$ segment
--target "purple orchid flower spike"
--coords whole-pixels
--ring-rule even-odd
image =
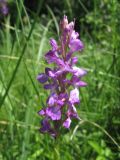
[[[62,128],[64,128],[69,129],[72,122],[72,119],[80,119],[77,113],[76,107],[75,106],[79,104],[80,104],[79,93],[79,89],[80,87],[84,87],[88,84],[80,79],[87,74],[86,70],[82,68],[75,66],[78,62],[78,58],[75,56],[73,56],[74,53],[80,51],[84,48],[83,42],[79,39],[79,35],[74,29],[75,22],[71,21],[73,22],[68,23],[67,15],[66,17],[65,15],[60,23],[60,27],[61,35],[58,44],[55,39],[51,38],[50,40],[51,50],[49,51],[45,54],[45,58],[48,63],[53,63],[55,67],[51,69],[52,68],[45,68],[45,73],[42,73],[37,76],[37,80],[42,84],[43,84],[44,88],[45,89],[50,91],[50,95],[46,101],[46,107],[41,109],[38,113],[39,115],[43,117],[43,119],[41,123],[41,130],[40,128],[41,133],[49,133],[51,136],[56,137],[59,135],[61,127]]]

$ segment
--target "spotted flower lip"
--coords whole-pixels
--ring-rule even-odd
[[[43,117],[43,119],[41,123],[41,127],[40,132],[43,133],[47,133],[54,137],[56,137],[59,135],[62,128],[69,129],[73,119],[80,119],[76,109],[76,104],[79,108],[80,103],[79,94],[79,89],[80,87],[84,87],[88,84],[80,79],[87,74],[87,72],[84,68],[80,68],[76,65],[78,61],[78,59],[74,54],[79,51],[80,52],[82,51],[84,47],[83,43],[80,39],[78,33],[74,30],[75,22],[73,21],[69,23],[67,17],[68,16],[64,16],[60,23],[60,30],[61,32],[58,43],[55,39],[51,38],[50,41],[51,50],[50,50],[45,54],[45,58],[48,64],[52,64],[53,68],[46,67],[45,69],[45,73],[41,73],[37,76],[37,80],[42,84],[45,90],[50,92],[50,93],[46,101],[46,107],[43,107],[38,113],[39,115]]]

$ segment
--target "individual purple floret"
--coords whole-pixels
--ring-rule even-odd
[[[41,83],[43,84],[44,88],[45,89],[50,91],[50,95],[46,101],[46,107],[43,108],[37,113],[45,118],[42,120],[41,127],[40,131],[43,133],[48,133],[52,135],[53,137],[57,137],[59,134],[61,128],[63,127],[69,130],[71,122],[73,118],[78,119],[79,119],[75,106],[80,104],[79,93],[79,87],[83,87],[87,85],[84,81],[80,79],[88,72],[82,68],[75,66],[78,62],[78,58],[73,55],[76,52],[80,51],[84,48],[83,44],[79,38],[79,35],[74,29],[75,22],[72,22],[68,23],[67,15],[66,17],[65,15],[63,19],[60,23],[60,27],[61,35],[58,44],[55,39],[50,39],[50,44],[52,48],[52,49],[48,51],[45,55],[45,59],[49,64],[53,63],[55,67],[51,69],[52,68],[45,68],[45,73],[42,73],[38,75],[37,80]]]
[[[8,8],[6,0],[0,0],[0,13],[5,16],[8,14]]]

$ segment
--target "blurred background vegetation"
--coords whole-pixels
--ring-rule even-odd
[[[120,160],[120,26],[120,1],[118,0],[66,0],[9,0],[0,0],[0,160],[76,160]],[[86,47],[82,53],[77,53],[79,60],[78,66],[85,67],[88,71],[88,75],[83,79],[88,83],[88,87],[80,89],[81,105],[77,109],[81,118],[84,120],[80,122],[74,121],[69,131],[63,131],[59,139],[55,140],[48,135],[43,135],[39,133],[40,122],[41,118],[36,114],[45,104],[46,98],[49,93],[43,90],[42,86],[37,82],[36,77],[38,73],[42,72],[47,64],[44,59],[44,54],[50,49],[49,42],[49,38],[53,37],[58,40],[59,30],[59,22],[65,13],[68,17],[69,21],[76,19],[76,24],[75,29],[80,33],[80,37]],[[4,14],[2,10],[3,6],[8,8],[8,13]]]

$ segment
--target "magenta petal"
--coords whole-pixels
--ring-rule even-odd
[[[65,63],[64,65],[64,60],[63,60],[59,58],[56,59],[56,64],[60,67],[62,67],[60,68],[64,67]]]
[[[69,117],[78,119],[79,117],[77,113],[76,109],[74,105],[70,103],[68,103],[68,107],[67,116]]]
[[[71,40],[69,44],[69,47],[72,52],[81,51],[84,47],[82,42],[78,39],[73,39],[75,40]]]
[[[45,116],[45,110],[43,109],[39,111],[38,114],[43,116],[44,114]]]
[[[56,77],[55,72],[53,71],[49,71],[48,73],[49,77],[54,78]]]
[[[66,93],[62,93],[59,95],[59,99],[64,100],[68,99],[68,94]]]
[[[71,123],[71,120],[69,116],[63,123],[63,125],[65,128],[69,128]]]
[[[48,63],[53,63],[54,62],[55,63],[58,57],[57,53],[54,51],[51,50],[45,54],[45,57]]]
[[[61,100],[57,100],[57,105],[59,106],[63,106],[64,104],[65,103]]]
[[[72,32],[74,28],[74,22],[73,21],[71,22],[68,24],[67,24],[65,29],[70,32]]]
[[[87,83],[83,81],[80,81],[76,83],[76,86],[80,87],[84,87],[87,86]]]
[[[50,40],[51,47],[52,45],[52,50],[55,51],[59,48],[58,47],[56,40],[55,41],[52,37]]]
[[[78,38],[79,34],[73,30],[71,35],[70,40],[73,40]]]
[[[86,86],[88,84],[85,82],[80,80],[80,78],[74,75],[73,74],[71,81],[71,83],[73,86],[82,87]]]
[[[53,85],[51,84],[45,84],[44,87],[44,89],[49,90],[47,89],[52,89],[53,87]]]
[[[79,68],[75,66],[73,68],[73,74],[76,76],[80,76],[81,77],[87,74],[87,71],[81,68]]]
[[[53,120],[60,120],[61,118],[61,114],[60,107],[56,106],[52,106],[54,107],[48,107],[46,110],[46,114]]]
[[[37,76],[37,80],[41,83],[44,83],[48,81],[48,76],[46,74],[42,73]]]
[[[71,64],[73,65],[77,63],[78,62],[78,58],[76,57],[72,57],[71,60]]]
[[[70,91],[70,96],[69,100],[72,104],[77,103],[78,103],[80,102],[79,97],[79,91],[76,87],[75,89]]]
[[[61,22],[60,21],[60,26],[63,31],[66,27],[67,24],[68,26],[68,21],[67,16],[64,15],[64,16]]]
[[[71,118],[77,118],[78,120],[79,117],[77,113],[76,109],[74,105],[71,105],[71,116],[70,114]]]
[[[58,87],[57,83],[52,83],[54,84],[46,84],[44,85],[44,89],[48,90],[52,90],[52,91],[56,89],[57,87],[58,89]]]
[[[62,93],[58,96],[57,105],[59,106],[63,106],[68,99],[68,95],[66,93]]]
[[[48,99],[47,102],[48,106],[52,106],[55,105],[56,101],[58,97],[56,93],[52,93]]]
[[[48,105],[51,106],[53,106],[54,105],[56,101],[55,101],[54,97],[50,97],[48,101]]]
[[[47,67],[46,66],[45,71],[46,75],[49,75],[49,71],[52,71],[52,69]]]
[[[61,69],[59,69],[59,70],[55,72],[55,76],[58,77],[65,71]]]
[[[67,79],[63,79],[65,80],[62,80],[62,82],[70,85],[71,83],[71,81]]]
[[[48,122],[48,118],[46,118],[42,120],[41,123],[42,127],[40,129],[41,132],[44,133],[49,132],[51,128],[50,125],[49,120]]]

